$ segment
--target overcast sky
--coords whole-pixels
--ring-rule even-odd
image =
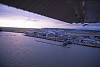
[[[2,4],[0,4],[0,26],[3,27],[13,27],[28,28],[64,28],[79,29],[89,29],[96,30],[100,30],[100,23],[92,23],[84,27],[83,28],[83,24],[79,24],[81,23],[77,24],[74,23],[72,24],[65,22],[50,18],[48,18],[48,17],[37,14],[30,12],[19,9],[9,6]]]

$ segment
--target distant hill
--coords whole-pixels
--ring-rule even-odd
[[[40,29],[36,28],[21,28],[9,27],[0,27],[4,30],[2,31],[11,32],[18,32],[23,33],[27,31],[40,31]]]
[[[22,33],[28,31],[41,31],[41,29],[54,30],[59,30],[72,31],[84,31],[87,32],[85,31],[90,32],[100,32],[100,30],[88,30],[76,29],[71,29],[59,28],[40,28],[42,29],[36,28],[21,28],[9,27],[0,27],[3,31],[12,32],[21,32]]]
[[[1,27],[0,30],[1,31],[3,31]]]
[[[72,31],[82,31],[95,32],[100,32],[100,30],[89,30],[77,29],[71,29],[59,28],[42,28],[42,29],[55,30],[59,30]]]

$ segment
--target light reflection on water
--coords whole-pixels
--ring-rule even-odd
[[[39,42],[35,41],[38,40],[51,43],[57,44],[61,44],[63,43],[47,40],[38,38],[30,37],[25,36],[21,35],[21,33],[2,32],[0,32],[0,67],[100,67],[100,63],[99,65],[100,59],[99,60],[100,56],[100,50],[99,48],[95,48],[83,46],[77,45],[68,45],[71,47],[69,48],[53,45],[48,44]]]

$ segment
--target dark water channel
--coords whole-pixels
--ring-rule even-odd
[[[78,45],[72,44],[74,45],[68,45],[71,47],[69,48],[53,45],[48,44],[44,43],[38,42],[35,40],[39,40],[51,43],[57,44],[61,44],[63,43],[48,40],[37,38],[24,36],[20,33],[4,32],[0,32],[0,67],[100,67],[100,48],[87,47],[85,46]]]

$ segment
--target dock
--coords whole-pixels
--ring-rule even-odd
[[[100,48],[100,45],[94,45],[81,43],[74,43],[74,44],[86,46],[91,47]]]

